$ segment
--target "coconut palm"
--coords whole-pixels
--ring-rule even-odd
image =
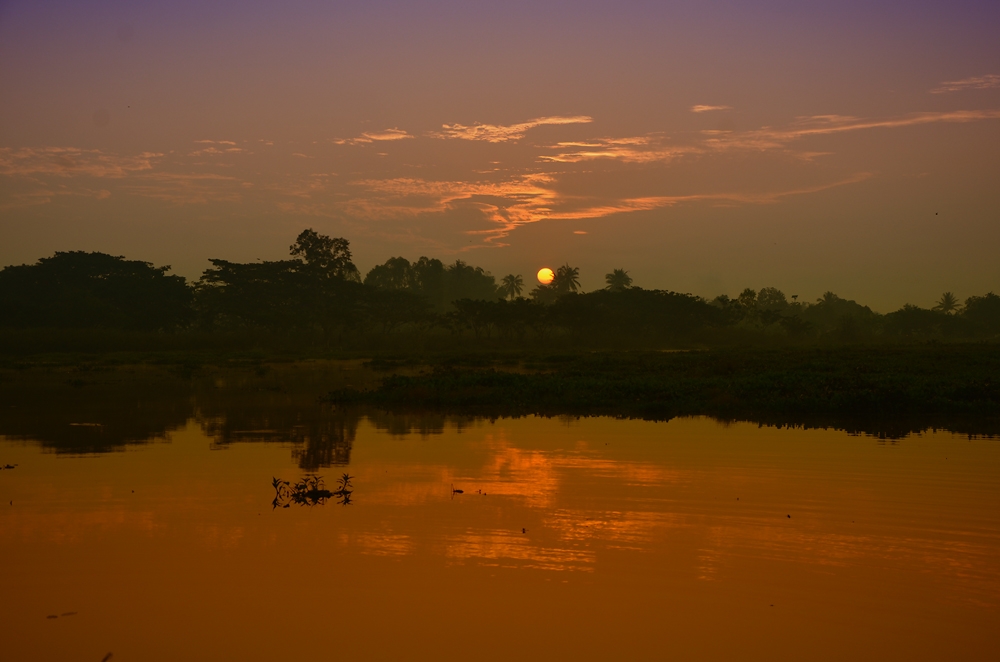
[[[951,291],[944,293],[938,303],[934,306],[933,310],[939,311],[948,314],[956,312],[959,307],[959,302],[957,298]]]
[[[576,292],[579,288],[579,269],[566,264],[558,268],[555,274],[551,285],[555,290],[561,294],[572,292]]]
[[[501,282],[500,290],[506,298],[513,300],[521,295],[524,285],[523,280],[521,275],[515,275],[511,274],[504,277]]]
[[[610,273],[606,274],[605,278],[608,290],[617,292],[622,291],[631,287],[633,280],[625,269],[615,269]]]

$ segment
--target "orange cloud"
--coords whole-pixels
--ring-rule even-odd
[[[545,218],[553,220],[579,220],[600,218],[616,214],[650,210],[675,206],[680,203],[691,202],[713,202],[743,204],[770,204],[775,203],[786,197],[809,194],[864,181],[873,177],[872,173],[862,172],[834,182],[817,186],[758,193],[716,193],[669,196],[649,196],[623,199],[601,205],[587,206],[576,209],[548,214]]]
[[[660,141],[648,136],[641,137],[615,138],[604,138],[587,142],[572,142],[558,143],[551,149],[561,149],[574,146],[580,149],[565,151],[552,155],[543,155],[538,158],[541,162],[562,163],[574,163],[602,159],[616,160],[627,163],[650,163],[660,161],[670,161],[682,155],[703,151],[695,146],[663,146]]]
[[[393,128],[381,131],[369,132],[364,132],[359,137],[351,139],[345,139],[333,140],[334,144],[342,145],[347,144],[353,145],[360,144],[369,144],[374,142],[393,141],[411,139],[415,137],[404,130]]]
[[[505,142],[520,140],[528,130],[545,125],[561,125],[591,123],[593,118],[586,116],[554,116],[533,119],[519,124],[506,125],[477,124],[470,126],[460,124],[442,125],[443,131],[431,133],[431,137],[446,139],[457,139],[483,141],[494,143]]]
[[[730,110],[731,108],[730,106],[720,105],[693,105],[690,110],[695,113],[700,113],[713,111]]]
[[[496,183],[450,181],[438,182],[407,178],[384,180],[360,180],[352,183],[366,189],[366,195],[354,198],[344,206],[351,215],[372,219],[402,218],[424,214],[442,213],[463,204],[475,206],[494,227],[470,231],[466,234],[483,236],[485,245],[504,246],[502,239],[521,226],[542,221],[597,219],[618,214],[646,211],[674,206],[681,203],[712,202],[727,204],[770,204],[790,196],[808,194],[864,181],[872,177],[871,173],[859,173],[848,178],[811,187],[756,193],[715,193],[611,199],[595,204],[593,199],[564,195],[557,190],[558,181],[553,175],[534,174]]]

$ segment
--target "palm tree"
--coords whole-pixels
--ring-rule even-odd
[[[625,269],[614,269],[613,272],[606,274],[605,278],[608,290],[616,292],[625,290],[631,287],[633,280]]]
[[[511,274],[504,277],[501,282],[500,290],[506,298],[513,300],[521,295],[523,288],[523,280],[521,275],[515,275]]]
[[[944,293],[938,303],[934,306],[933,310],[939,311],[948,314],[956,312],[959,307],[959,302],[957,298],[951,291]]]
[[[572,292],[576,292],[579,288],[579,269],[566,264],[558,268],[555,274],[551,285],[555,290],[561,294]]]

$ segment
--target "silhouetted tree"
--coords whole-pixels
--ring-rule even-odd
[[[716,297],[709,303],[709,305],[720,310],[727,324],[734,324],[740,321],[745,315],[745,311],[740,305],[738,300],[732,299],[727,295],[723,294]]]
[[[411,290],[389,289],[390,290],[377,289],[366,292],[363,306],[369,321],[384,333],[389,333],[407,324],[424,325],[431,321],[428,316],[430,305],[427,299],[416,292]]]
[[[348,240],[343,238],[333,238],[325,235],[321,235],[309,228],[300,233],[295,242],[290,248],[290,255],[301,258],[311,270],[321,277],[351,281],[360,282],[360,274],[353,262]]]
[[[538,284],[529,294],[532,300],[540,304],[546,305],[554,303],[556,299],[558,299],[560,293],[555,288],[552,284],[547,285],[543,284]]]
[[[745,288],[740,294],[737,299],[737,301],[747,315],[750,313],[756,308],[757,298],[757,292],[751,288]]]
[[[445,292],[449,303],[461,299],[486,300],[494,300],[502,296],[498,290],[494,277],[480,267],[473,267],[460,260],[456,260],[456,262],[446,267],[444,277]]]
[[[506,301],[490,301],[466,299],[460,299],[453,302],[454,311],[450,316],[453,321],[453,330],[459,330],[463,328],[468,328],[472,330],[477,338],[481,336],[490,337],[497,320],[497,310]]]
[[[327,335],[336,329],[350,326],[357,322],[362,286],[356,268],[351,259],[348,240],[320,235],[311,230],[305,230],[290,248],[291,254],[302,259],[242,264],[211,258],[212,267],[204,272],[198,286],[198,304],[208,319],[214,324],[256,326],[273,329],[306,328],[320,329]]]
[[[717,307],[709,305],[705,300],[689,294],[637,288],[630,288],[617,292],[604,289],[584,294],[563,295],[549,308],[553,324],[576,336],[580,342],[616,345],[636,343],[661,343],[693,338],[707,328],[725,324],[725,314]]]
[[[495,305],[495,324],[502,337],[509,339],[523,340],[529,327],[540,317],[547,313],[538,302],[519,297],[509,301],[499,300]]]
[[[880,323],[880,316],[872,311],[869,307],[863,306],[852,300],[843,299],[828,290],[815,304],[801,310],[798,314],[806,322],[810,323],[821,334],[839,338],[841,340],[850,340],[859,336],[871,335],[878,330]]]
[[[1000,296],[990,292],[985,295],[969,297],[965,302],[962,317],[971,323],[976,333],[991,336],[1000,334]]]
[[[615,269],[610,273],[606,274],[605,278],[606,284],[606,289],[615,292],[621,291],[630,288],[632,285],[633,279],[629,276],[627,271],[623,269]]]
[[[392,257],[382,265],[375,266],[368,272],[363,281],[365,285],[383,290],[417,290],[413,268],[409,261],[402,257]]]
[[[524,285],[523,280],[521,275],[517,275],[509,274],[502,279],[500,289],[506,298],[512,300],[520,296]]]
[[[240,263],[219,259],[209,259],[212,266],[204,271],[197,286],[197,300],[198,306],[208,324],[222,326],[244,326],[274,329],[285,329],[297,326],[302,321],[297,314],[302,310],[302,273],[297,270],[303,266],[300,260],[271,261],[252,263]]]
[[[187,324],[192,317],[192,292],[183,276],[167,275],[170,266],[155,267],[150,263],[97,252],[56,252],[53,257],[40,259],[35,265],[9,266],[0,271],[0,326],[28,328],[34,327],[77,328],[108,328],[152,331],[176,328]]]
[[[579,288],[579,269],[566,264],[558,268],[550,285],[559,295],[571,292],[576,292]]]
[[[789,305],[783,292],[774,287],[765,287],[757,294],[756,301],[756,307],[760,310],[766,310],[780,312],[788,308]]]
[[[958,299],[951,291],[944,293],[932,310],[934,310],[948,314],[957,312],[960,306]]]
[[[938,310],[927,310],[911,304],[905,304],[901,309],[885,315],[884,330],[886,334],[913,337],[930,337],[954,335],[957,330],[958,318],[945,314]]]

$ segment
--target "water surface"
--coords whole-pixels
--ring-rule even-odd
[[[338,411],[302,395],[315,389],[235,389],[223,379],[205,391],[139,399],[132,385],[120,391],[71,388],[48,408],[12,407],[0,421],[0,463],[18,466],[0,472],[3,659],[96,661],[113,651],[114,660],[437,659],[986,659],[1000,643],[1000,446],[996,441],[932,432],[891,442],[829,430],[778,429],[697,419],[650,422],[601,418],[465,420]],[[350,505],[333,496],[320,504],[273,508],[273,482],[320,474],[331,491],[344,472],[352,476]]]

